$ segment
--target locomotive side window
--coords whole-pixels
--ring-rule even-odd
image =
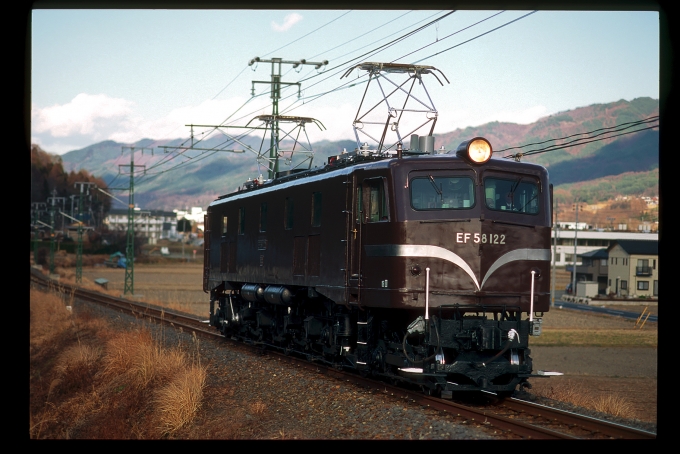
[[[294,205],[293,202],[293,198],[287,197],[284,202],[284,230],[291,230],[293,227],[293,219],[294,221],[293,210]]]
[[[311,211],[312,215],[311,224],[314,227],[319,227],[321,224],[321,210],[322,194],[319,192],[314,192],[312,195],[312,202]]]
[[[372,222],[389,221],[389,214],[386,196],[385,183],[383,178],[369,179],[365,182],[368,198],[367,202],[366,219],[367,222]]]
[[[222,228],[221,230],[223,235],[226,235],[227,233],[228,216],[223,216],[222,221]]]
[[[238,234],[241,235],[245,234],[245,207],[239,207],[238,224]]]
[[[259,231],[262,232],[266,232],[267,228],[267,203],[265,202],[266,203],[261,203],[260,212],[260,224]]]
[[[436,176],[429,175],[414,178],[410,181],[411,197],[411,205],[416,210],[446,210],[469,209],[475,205],[475,197],[474,184],[472,179],[468,177],[448,176]]]
[[[513,179],[506,179],[491,177],[484,178],[484,190],[486,206],[490,209],[500,211],[510,211],[528,214],[539,214],[539,191],[537,182],[532,178],[525,176],[520,176]]]

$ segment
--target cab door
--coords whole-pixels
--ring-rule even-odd
[[[347,285],[350,290],[350,296],[347,301],[359,301],[359,290],[362,284],[361,279],[362,226],[363,211],[363,189],[361,183],[361,178],[362,170],[353,172],[347,186],[348,195],[347,200],[347,227],[348,262]]]

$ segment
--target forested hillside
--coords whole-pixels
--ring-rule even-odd
[[[659,103],[650,97],[581,107],[542,118],[529,125],[496,122],[442,133],[435,132],[435,149],[454,150],[462,141],[478,136],[486,137],[493,145],[498,156],[509,157],[520,153],[523,161],[540,163],[548,168],[558,202],[566,203],[577,198],[589,203],[612,199],[618,195],[658,195],[659,140],[658,125]],[[166,147],[189,144],[188,138],[165,141],[145,139],[134,144],[125,144],[107,141],[62,155],[64,168],[72,173],[85,170],[107,182],[110,188],[129,188],[129,165],[135,164],[135,203],[147,209],[172,209],[207,205],[218,196],[234,191],[249,178],[256,178],[266,171],[258,166],[253,153],[234,153],[218,151],[237,145],[226,136],[218,133],[200,142],[200,147],[211,151],[188,151]],[[335,142],[323,141],[311,145],[315,152],[313,165],[325,165],[327,157],[357,147],[353,140]],[[248,136],[240,139],[241,143],[258,150],[264,138]],[[439,121],[437,130],[443,127],[445,121]],[[132,156],[131,145],[136,151]]]
[[[52,205],[50,198],[54,198],[55,205],[61,210],[66,210],[70,213],[74,203],[78,206],[81,189],[90,186],[76,183],[92,183],[100,188],[106,188],[106,184],[103,179],[95,177],[84,169],[69,172],[65,171],[61,157],[47,153],[38,146],[33,144],[30,151],[31,159],[31,193],[30,198],[32,204],[45,204],[39,207],[44,211],[48,204]],[[111,199],[97,191],[83,191],[83,197],[90,197],[92,204],[88,203],[95,212],[108,211],[111,204]]]

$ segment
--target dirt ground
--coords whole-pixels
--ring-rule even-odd
[[[533,392],[544,395],[550,395],[551,389],[562,389],[585,390],[592,395],[609,395],[624,398],[633,408],[638,419],[657,423],[658,365],[658,348],[638,347],[552,346],[532,346],[531,353],[535,370],[556,371],[565,375],[531,380]],[[601,315],[565,309],[554,309],[544,314],[543,331],[575,328],[583,331],[584,337],[594,330],[635,330],[636,321],[613,316]],[[645,310],[658,316],[658,306],[607,306],[619,310],[640,314]],[[653,332],[658,336],[658,323],[644,323],[642,329]]]
[[[534,392],[549,395],[551,390],[569,388],[587,391],[592,394],[607,394],[624,397],[633,406],[639,420],[657,423],[657,348],[641,347],[624,348],[608,347],[532,346],[531,351],[535,370],[556,371],[564,375],[531,379]],[[134,267],[134,298],[157,304],[161,303],[186,312],[209,316],[209,299],[202,289],[202,262],[185,261],[174,264],[139,264]],[[572,329],[583,330],[584,337],[594,330],[635,330],[635,322],[621,317],[601,315],[566,309],[554,309],[544,314],[543,333],[556,329]],[[84,266],[82,274],[84,284],[93,283],[96,278],[108,279],[108,290],[123,296],[125,285],[125,270],[94,266]],[[658,306],[621,306],[616,309],[640,314],[645,308],[653,314],[658,314]],[[658,323],[648,322],[642,329],[658,332]]]

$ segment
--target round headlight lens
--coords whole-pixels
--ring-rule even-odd
[[[483,163],[489,160],[492,153],[492,149],[490,143],[486,140],[482,138],[476,138],[469,143],[468,148],[468,155],[471,160],[476,163]]]

